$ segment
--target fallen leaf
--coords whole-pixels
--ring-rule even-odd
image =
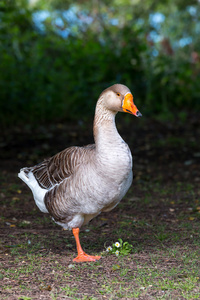
[[[75,267],[75,265],[71,264],[67,266],[69,267],[68,268],[70,269]]]
[[[31,222],[26,220],[24,220],[23,219],[22,224],[28,224],[26,225],[31,224]]]
[[[188,160],[184,162],[185,167],[186,166],[191,166],[189,165],[193,164],[193,160]]]
[[[49,285],[47,286],[41,286],[40,289],[41,290],[51,291],[52,289],[53,288]]]
[[[115,265],[113,265],[112,268],[113,271],[118,270],[122,267],[121,266],[117,264]]]
[[[194,153],[193,156],[198,158],[199,156],[200,158],[200,152],[196,152],[198,153]]]
[[[17,197],[13,197],[12,200],[17,201],[21,199]]]

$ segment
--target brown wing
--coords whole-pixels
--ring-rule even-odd
[[[82,147],[70,147],[66,149],[52,157],[35,166],[24,170],[27,175],[31,171],[34,175],[39,184],[42,188],[49,189],[59,183],[73,174],[75,167],[82,163],[87,162],[90,158],[95,148],[95,144]]]

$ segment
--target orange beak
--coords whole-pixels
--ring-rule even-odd
[[[122,106],[124,112],[126,112],[134,115],[138,117],[141,117],[142,115],[137,108],[133,101],[133,97],[131,93],[127,93],[124,98]]]

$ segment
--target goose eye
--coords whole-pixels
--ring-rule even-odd
[[[118,95],[116,96],[121,96],[121,94],[119,93],[115,93]]]

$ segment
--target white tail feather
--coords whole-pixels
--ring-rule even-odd
[[[24,171],[26,169],[21,169],[19,174],[18,172],[18,177],[28,185],[31,190],[33,194],[34,199],[36,204],[41,211],[45,213],[48,213],[48,211],[45,205],[44,200],[45,195],[47,191],[47,190],[40,187],[32,172],[31,171],[26,175]]]

